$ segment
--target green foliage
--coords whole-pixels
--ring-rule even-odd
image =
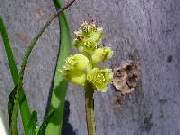
[[[4,45],[3,43],[5,50],[8,59],[8,63],[12,78],[15,85],[19,84],[18,83],[18,70],[16,66],[15,58],[14,58],[12,49],[11,48],[9,39],[7,31],[2,18],[0,15],[0,32]],[[12,135],[18,135],[17,120],[18,122],[18,104],[17,95],[18,97],[17,87],[15,87],[12,91],[9,96],[8,108],[9,118],[9,134]]]
[[[18,94],[17,87],[15,87],[11,92],[9,95],[8,109],[9,117],[9,134],[12,135],[18,135],[18,129],[17,125],[18,119],[18,98],[17,100],[18,96],[17,98]]]
[[[13,51],[12,51],[8,35],[6,28],[3,21],[2,17],[0,15],[0,32],[4,45],[3,43],[5,50],[8,60],[9,67],[12,77],[12,78],[16,87],[17,83],[18,84],[19,75],[18,74],[18,70],[16,66],[15,58],[13,54]]]
[[[45,26],[44,28],[40,35],[39,35],[34,39],[33,40],[31,44],[32,44],[27,50],[24,57],[23,62],[21,66],[20,73],[18,70],[13,52],[11,48],[6,28],[1,17],[0,18],[0,33],[2,37],[4,44],[5,51],[8,59],[9,67],[11,74],[15,87],[12,91],[9,96],[8,111],[9,109],[9,123],[10,135],[18,135],[18,130],[17,126],[18,118],[18,109],[20,109],[21,116],[24,128],[25,135],[37,135],[35,134],[42,135],[46,134],[49,135],[58,135],[61,133],[62,129],[64,109],[64,105],[66,93],[68,85],[68,83],[63,77],[62,73],[59,73],[58,69],[62,68],[63,65],[67,56],[70,54],[72,42],[71,37],[71,33],[67,19],[65,14],[63,12],[60,17],[59,15],[60,37],[60,42],[55,71],[54,73],[54,77],[52,93],[50,100],[51,101],[48,110],[48,112],[45,117],[44,121],[40,127],[39,129],[37,126],[37,114],[34,110],[31,114],[28,104],[27,100],[23,87],[23,77],[26,65],[28,61],[29,55],[31,54],[32,50],[35,45],[37,40],[41,36],[45,29]],[[60,0],[54,0],[54,4],[56,8],[56,9],[60,9],[61,5]]]
[[[18,99],[20,112],[23,124],[25,134],[27,134],[27,133],[29,129],[28,125],[29,121],[30,117],[31,119],[31,114],[27,99],[25,94],[24,91],[23,87],[20,87],[18,91],[19,98]]]
[[[26,135],[36,135],[36,131],[37,125],[36,126],[37,122],[37,112],[35,111],[33,111],[29,120],[28,125],[28,132],[27,130]]]
[[[37,135],[45,135],[45,131],[48,123],[53,116],[54,115],[54,111],[53,111],[49,112],[49,113],[45,118],[41,126],[40,127],[38,132]]]
[[[58,71],[58,69],[62,69],[62,67],[64,63],[67,56],[69,56],[71,50],[72,42],[71,37],[71,33],[67,19],[65,13],[62,13],[59,17],[60,36],[60,41],[59,46],[60,46],[54,74],[52,94],[49,107],[48,108],[48,112],[53,111],[54,111],[54,114],[50,119],[47,124],[47,126],[45,134],[48,135],[57,135],[61,134],[62,130],[63,121],[64,107],[65,98],[68,85],[68,82],[63,78],[63,74]],[[54,4],[56,8],[56,9],[60,9],[62,5],[60,0],[54,0]]]
[[[2,17],[0,17],[0,33],[4,44],[3,44],[5,49],[6,55],[7,55],[10,72],[15,86],[14,90],[11,92],[10,97],[9,106],[9,110],[11,110],[12,111],[8,113],[10,114],[9,117],[11,123],[12,121],[12,115],[14,120],[13,124],[11,124],[10,122],[9,126],[11,126],[9,128],[14,130],[14,128],[13,128],[18,126],[14,124],[16,123],[17,125],[17,121],[18,113],[16,114],[18,108],[17,101],[18,100],[20,110],[24,127],[25,132],[27,132],[28,128],[27,126],[30,118],[30,112],[26,97],[24,91],[23,87],[18,85],[23,83],[22,82],[19,75],[18,70],[16,63],[15,58],[12,51],[9,39],[7,31],[3,21]],[[18,93],[18,99],[16,96],[17,94],[14,94],[15,92],[13,91],[19,91],[16,93]],[[13,126],[12,128],[11,125],[12,126],[13,125]]]

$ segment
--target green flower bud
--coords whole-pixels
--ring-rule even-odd
[[[84,73],[78,76],[74,76],[71,78],[71,82],[79,85],[84,86],[86,79],[86,74]]]
[[[111,82],[112,80],[113,74],[111,69],[107,69],[101,70],[98,68],[94,68],[88,72],[87,76],[87,80],[91,83],[96,87],[98,91],[102,92],[106,92],[107,90],[107,84]]]
[[[99,48],[96,50],[95,51],[92,55],[92,62],[96,64],[102,62],[104,62],[108,60],[112,57],[113,53],[113,52],[110,47],[102,47],[104,48]]]
[[[79,30],[75,32],[75,35],[74,44],[79,51],[86,54],[91,54],[94,50],[98,48],[99,42],[100,42],[102,37],[103,31],[102,27],[97,27],[94,23],[90,23],[84,22],[81,26]]]
[[[85,75],[90,69],[91,68],[88,58],[82,54],[76,54],[74,55],[73,55],[67,58],[63,67],[63,71],[64,77],[68,80],[72,81],[72,82],[80,85],[84,85],[85,79]]]

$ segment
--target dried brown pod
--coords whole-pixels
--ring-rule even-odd
[[[124,95],[128,94],[135,90],[135,88],[137,85],[139,78],[140,75],[139,66],[138,64],[132,61],[128,60],[128,61],[123,62],[120,66],[113,69],[113,74],[114,72],[113,79],[113,84],[116,89],[117,90],[121,92],[123,96]]]

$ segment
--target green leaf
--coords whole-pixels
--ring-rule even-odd
[[[48,122],[46,130],[46,135],[60,135],[62,131],[63,119],[64,109],[64,105],[66,93],[68,85],[68,81],[64,80],[62,73],[59,72],[58,69],[61,69],[64,63],[67,56],[69,56],[71,50],[72,44],[71,33],[67,19],[65,13],[62,13],[59,17],[60,35],[60,46],[57,60],[56,65],[54,76],[53,87],[52,94],[49,107],[48,108],[48,112],[52,110],[55,110],[54,114]],[[57,9],[61,8],[61,5],[60,0],[54,0],[54,4],[56,8]]]
[[[18,96],[17,98],[18,94],[17,87],[15,87],[11,92],[9,95],[8,109],[9,117],[9,134],[12,135],[18,135],[18,129],[17,125],[18,119],[18,98],[17,100]]]
[[[20,112],[21,116],[24,129],[24,132],[27,133],[29,128],[28,125],[29,119],[31,118],[31,114],[27,99],[24,91],[23,87],[20,87],[18,91],[19,93],[18,92],[19,96],[18,100],[19,104]]]
[[[3,21],[2,17],[0,15],[0,34],[2,38],[4,45],[3,43],[5,50],[8,59],[8,63],[12,78],[15,85],[15,86],[17,86],[18,83],[18,71],[12,49],[11,48],[9,39],[8,35],[7,30]],[[16,87],[12,90],[12,91],[9,96],[8,108],[9,118],[9,134],[12,135],[18,135],[17,123],[18,119],[18,102],[17,98],[18,93],[17,91],[17,87]]]
[[[37,124],[36,126],[37,120],[37,112],[35,111],[33,111],[30,118],[28,125],[29,129],[28,127],[28,132],[26,132],[26,135],[36,135],[36,128]]]
[[[19,85],[19,83],[22,84],[22,80],[20,83],[19,81],[20,77],[18,71],[18,70],[15,59],[10,43],[7,31],[2,18],[0,15],[0,34],[2,38],[4,45],[3,43],[5,50],[8,60],[9,67],[14,84],[14,85],[19,87],[16,89],[18,89],[19,93],[18,91],[19,98],[18,99],[20,111],[21,112],[22,120],[24,127],[25,132],[27,131],[28,127],[27,125],[31,115],[30,112],[30,111],[27,100],[23,87],[21,86],[18,86]]]
[[[8,35],[6,28],[3,21],[2,17],[0,15],[0,32],[4,45],[4,46],[8,60],[9,67],[12,77],[12,78],[16,87],[17,83],[18,84],[19,75],[18,74],[18,70],[16,65],[15,58],[13,54],[13,51],[12,51]]]
[[[53,110],[50,112],[49,113],[45,118],[41,126],[40,127],[37,135],[45,135],[45,130],[47,126],[49,120],[53,117],[54,113],[54,110]]]

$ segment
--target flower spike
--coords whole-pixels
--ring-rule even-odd
[[[82,54],[76,54],[71,56],[66,59],[65,64],[62,71],[66,79],[76,84],[78,84],[84,87],[85,97],[85,106],[88,131],[88,135],[95,135],[96,133],[95,127],[94,102],[93,95],[95,90],[99,91],[100,92],[106,92],[107,90],[107,84],[111,82],[113,77],[113,73],[111,69],[100,69],[98,63],[104,62],[108,60],[112,57],[113,53],[113,51],[108,47],[104,47],[100,46],[102,45],[101,41],[102,39],[103,31],[102,27],[98,27],[93,23],[84,22],[80,27],[78,31],[74,32],[75,36],[74,40],[73,41],[75,46],[79,51]]]
[[[79,50],[81,54],[76,54],[69,57],[66,60],[62,71],[66,79],[72,82],[80,85],[83,86],[87,83],[85,82],[90,82],[95,89],[101,92],[106,92],[107,88],[107,84],[111,82],[113,75],[111,69],[101,69],[97,67],[99,63],[104,62],[108,60],[112,57],[113,53],[113,52],[110,47],[102,47],[101,41],[103,33],[103,28],[98,26],[93,23],[85,22],[80,26],[79,30],[74,32],[75,35],[74,42],[75,47]]]

